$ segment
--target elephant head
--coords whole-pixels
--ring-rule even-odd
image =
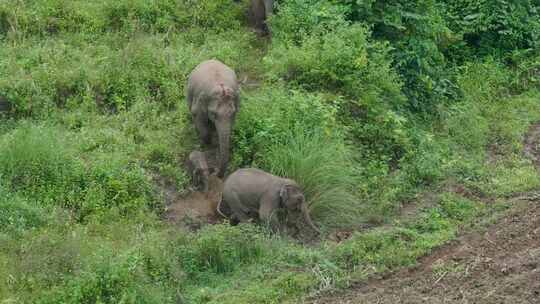
[[[280,195],[281,203],[289,212],[300,211],[303,215],[308,225],[318,233],[320,233],[320,231],[314,224],[310,217],[307,204],[303,193],[299,186],[295,183],[289,183],[291,184],[286,184],[281,187],[279,195]]]
[[[218,176],[222,178],[225,174],[228,164],[230,156],[230,140],[232,129],[238,109],[239,102],[238,101],[238,95],[236,90],[221,85],[214,95],[208,107],[208,116],[211,121],[213,121],[215,126],[218,137],[219,149],[219,155]]]

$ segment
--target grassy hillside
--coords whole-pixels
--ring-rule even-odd
[[[0,303],[289,303],[382,271],[414,264],[417,258],[453,238],[458,231],[507,207],[506,197],[540,188],[540,175],[522,154],[523,137],[531,123],[540,120],[540,4],[536,1],[448,1],[444,0],[366,1],[281,0],[271,22],[272,40],[259,39],[246,25],[245,11],[249,1],[127,0],[108,1],[0,0]],[[158,181],[185,193],[190,183],[182,165],[187,154],[199,145],[183,98],[188,73],[202,60],[216,58],[235,69],[245,82],[242,88],[242,106],[234,131],[232,169],[251,165],[298,181],[304,188],[314,219],[324,232],[320,240],[310,242],[272,234],[257,225],[208,225],[197,231],[183,230],[160,219],[167,205]],[[349,239],[336,243],[335,235],[353,233]]]

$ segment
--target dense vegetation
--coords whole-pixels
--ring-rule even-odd
[[[505,207],[504,197],[540,187],[540,176],[522,154],[522,138],[530,123],[540,120],[540,2],[535,0],[499,1],[447,0],[282,0],[271,20],[272,41],[259,40],[247,27],[244,14],[248,1],[212,0],[118,0],[114,1],[0,0],[0,189],[0,303],[278,303],[295,300],[380,271],[413,264],[416,258],[455,236],[459,228]],[[337,229],[358,232],[341,244],[325,239],[309,246],[252,225],[211,225],[195,232],[180,230],[159,219],[166,205],[155,180],[165,180],[182,192],[189,183],[181,164],[186,154],[198,144],[186,110],[184,92],[187,75],[200,61],[214,57],[234,68],[245,82],[242,93],[242,108],[235,127],[232,169],[245,166],[256,166],[298,180],[305,189],[315,220],[328,236]],[[425,196],[433,200],[408,220],[395,221],[402,205],[421,206]],[[490,204],[450,191],[454,184],[497,203]],[[385,224],[385,229],[360,229]]]

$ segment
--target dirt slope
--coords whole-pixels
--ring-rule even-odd
[[[313,303],[434,303],[540,303],[540,202],[529,202],[512,214],[502,219],[483,233],[472,233],[436,250],[433,254],[422,259],[416,268],[403,270],[385,279],[371,280],[365,283],[354,286],[352,290],[340,295],[317,299]]]
[[[480,303],[505,303],[518,304],[523,303],[540,304],[540,198],[536,195],[531,195],[529,201],[517,200],[511,212],[483,232],[475,232],[464,235],[452,242],[436,250],[432,254],[421,259],[415,268],[402,270],[381,279],[373,279],[355,285],[350,289],[340,294],[325,296],[314,300],[310,303],[322,304],[339,303],[347,304],[372,303],[382,304],[387,303]],[[540,123],[532,126],[525,140],[525,154],[540,168]]]

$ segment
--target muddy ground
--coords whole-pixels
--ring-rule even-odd
[[[220,179],[213,175],[210,177],[209,184],[209,191],[205,193],[197,191],[193,191],[185,195],[181,195],[175,192],[170,192],[168,200],[169,202],[165,215],[166,220],[177,225],[184,226],[195,229],[199,228],[205,224],[215,224],[225,219],[219,215],[216,211],[218,203],[221,199],[221,195],[223,184]]]
[[[534,191],[529,195],[522,195],[514,200],[514,205],[510,212],[485,230],[466,233],[454,241],[437,249],[431,254],[419,260],[416,267],[382,275],[380,278],[374,278],[353,285],[350,289],[311,300],[310,303],[320,304],[401,303],[477,303],[540,304],[540,196]],[[530,129],[524,141],[524,152],[540,170],[540,124],[535,124]]]

